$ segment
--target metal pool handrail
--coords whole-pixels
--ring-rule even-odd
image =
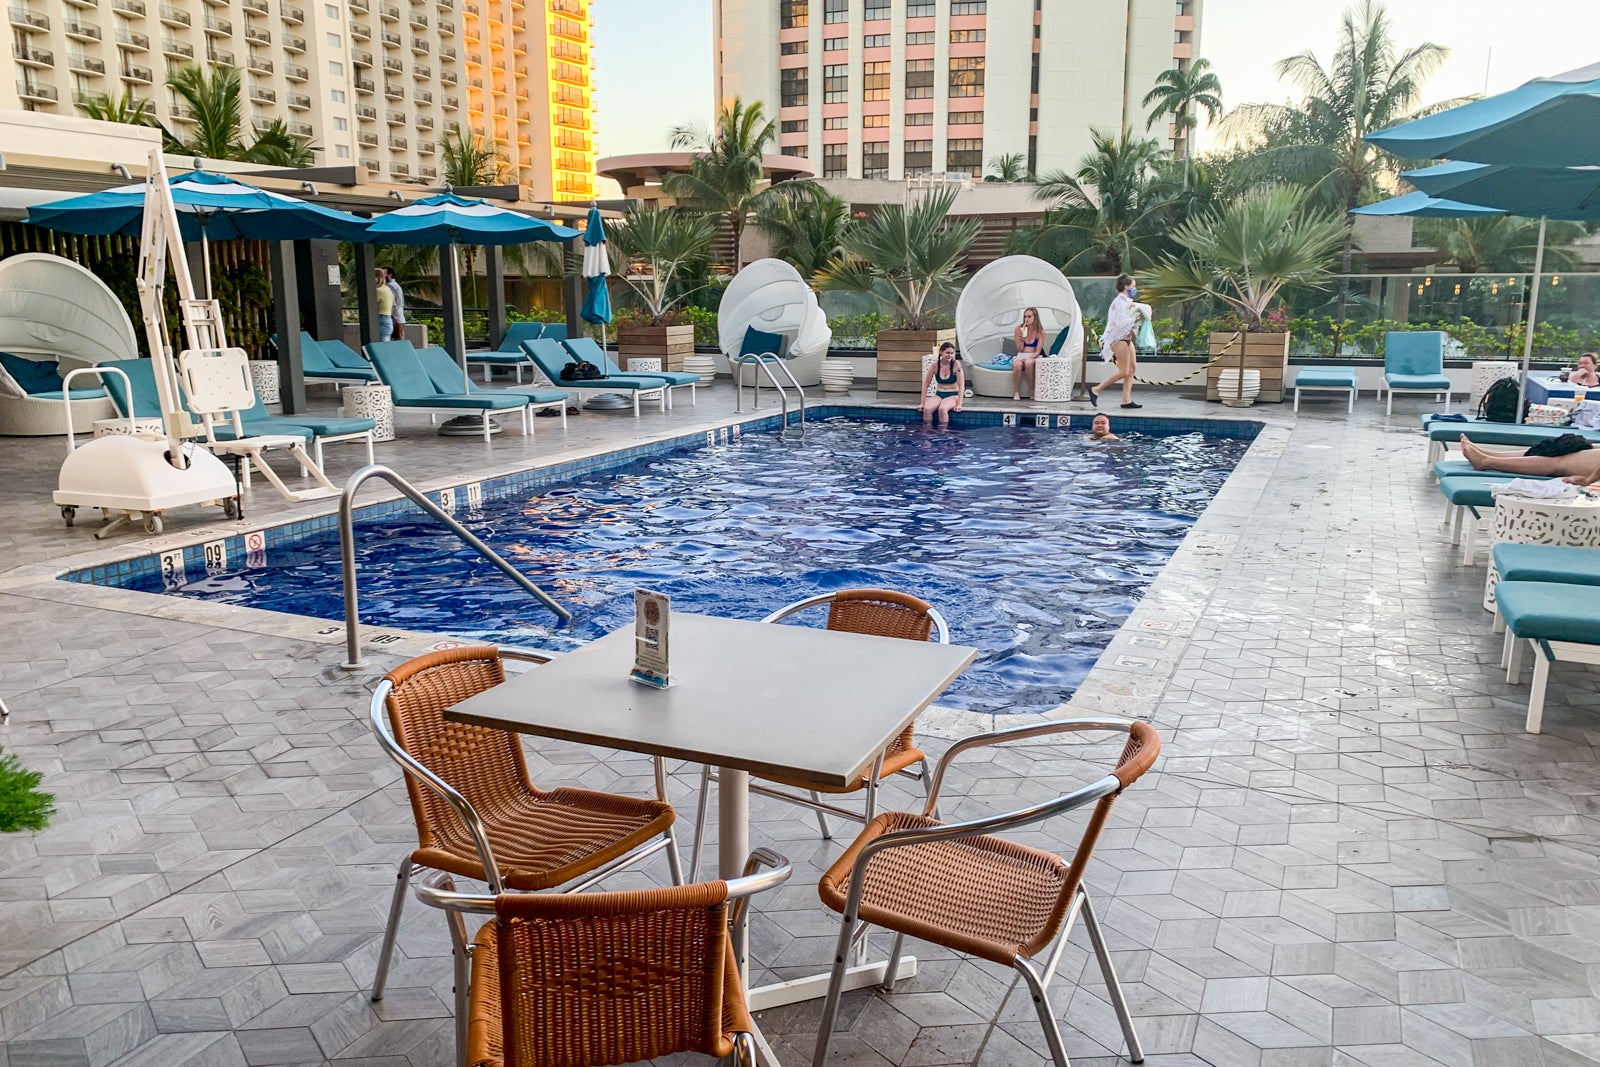
[[[385,465],[368,465],[355,472],[346,483],[340,500],[339,525],[346,622],[347,661],[341,666],[350,671],[367,666],[361,658],[359,643],[359,618],[353,514],[355,495],[364,483],[374,478],[386,481],[527,592],[567,622],[572,620],[572,614],[534,584],[491,548],[401,476]]]

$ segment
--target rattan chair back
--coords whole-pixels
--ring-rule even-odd
[[[728,935],[728,884],[720,881],[641,891],[560,895],[503,893],[495,900],[500,1020],[492,1020],[492,1002],[478,1000],[470,1023],[480,1040],[489,1038],[482,1030],[499,1023],[505,1067],[604,1067],[692,1051],[721,1058],[733,1052],[733,1033],[751,1028]]]
[[[469,646],[430,653],[404,663],[385,676],[394,685],[385,702],[391,731],[397,743],[409,754],[461,793],[486,823],[493,823],[497,813],[514,807],[516,802],[533,791],[519,737],[511,732],[447,721],[443,713],[448,707],[502,683],[506,675],[497,649],[492,646]],[[448,801],[407,772],[406,782],[421,849],[442,848],[477,863],[467,830]]]
[[[890,590],[872,589],[843,590],[835,594],[830,604],[827,628],[831,630],[920,641],[928,641],[934,628],[931,604],[911,595]]]

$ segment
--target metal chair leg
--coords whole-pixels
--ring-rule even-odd
[[[932,778],[927,760],[925,756],[920,762],[921,774],[921,780],[924,787],[925,798],[930,795]],[[936,804],[930,814],[933,819],[943,819]]]
[[[1079,892],[1082,900],[1082,916],[1099,964],[1113,1006],[1115,1010],[1126,1041],[1131,1061],[1136,1064],[1143,1063],[1144,1056],[1123,991],[1090,898],[1086,891],[1080,888]]]
[[[399,866],[390,912],[381,948],[371,997],[372,1001],[381,1001],[396,940],[398,927],[409,885],[409,878],[414,864],[408,854]]]
[[[740,1067],[756,1067],[757,1062],[754,1037],[750,1034],[745,1032],[735,1033],[733,1061]]]
[[[711,777],[709,765],[703,765],[697,806],[696,825],[690,860],[689,883],[697,882],[702,849],[705,833]]]
[[[832,840],[831,828],[823,812],[818,809],[813,809],[821,835],[826,840]],[[809,790],[809,796],[814,803],[821,803],[817,790]]]
[[[468,996],[470,984],[470,943],[467,938],[464,920],[458,912],[450,912],[447,916],[452,938],[454,973],[454,995],[456,1046],[456,1061],[460,1067],[466,1067],[465,1059],[468,1039]]]
[[[1071,1067],[1057,1022],[1047,994],[1045,985],[1029,961],[1018,958],[1015,965],[1023,977],[1037,1012],[1052,1059],[1057,1067]]]
[[[665,835],[668,841],[667,856],[672,879],[674,885],[685,885],[676,832],[675,824],[668,828]],[[667,776],[665,763],[663,757],[657,756],[653,759],[654,765],[656,792],[658,800],[664,803],[670,803],[667,794]]]
[[[841,921],[841,928],[833,967],[820,1021],[812,1067],[824,1067],[841,998],[843,982],[848,965],[856,920],[853,914],[844,914]]]
[[[884,992],[892,994],[896,979],[900,958],[903,950],[904,934],[897,931],[892,945],[881,987]]]

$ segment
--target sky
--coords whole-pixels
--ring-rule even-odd
[[[594,0],[598,148],[601,156],[666,149],[671,126],[687,122],[705,124],[712,118],[713,90],[710,0]],[[1600,0],[1389,0],[1388,9],[1402,46],[1430,40],[1451,48],[1451,56],[1426,88],[1429,101],[1485,91],[1499,92],[1536,77],[1600,62]],[[1292,100],[1294,91],[1275,80],[1274,61],[1309,49],[1324,61],[1331,54],[1346,0],[1205,0],[1201,52],[1210,59],[1224,86],[1224,103]],[[991,0],[996,3],[1018,3],[1024,0]]]

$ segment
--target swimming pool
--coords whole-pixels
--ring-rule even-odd
[[[359,524],[362,619],[387,626],[564,650],[632,622],[632,592],[640,586],[666,592],[680,609],[755,619],[804,596],[845,587],[878,586],[909,591],[935,604],[950,622],[953,640],[980,648],[979,661],[940,699],[943,705],[980,711],[1039,712],[1066,701],[1245,451],[1250,439],[1199,432],[1129,433],[1116,444],[1090,444],[1079,428],[986,425],[943,431],[855,416],[814,421],[802,446],[759,431],[646,456],[469,506],[457,499],[458,518],[576,615],[570,631],[426,517],[401,510]],[[325,529],[279,542],[263,564],[190,575],[187,584],[165,592],[336,620],[343,617],[336,530]],[[161,593],[161,575],[148,568],[115,583]]]

